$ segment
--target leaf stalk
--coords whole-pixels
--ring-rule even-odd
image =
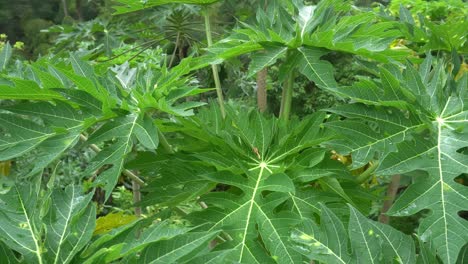
[[[224,119],[226,115],[224,105],[224,100],[218,71],[218,67],[215,63],[210,66],[212,67],[213,77],[215,83],[215,87],[216,89],[218,102],[222,116],[223,116]],[[209,11],[209,6],[205,7],[204,17],[205,21],[205,29],[207,41],[207,45],[208,47],[212,46],[212,35],[210,18]]]
[[[374,171],[376,170],[379,165],[379,163],[377,162],[370,162],[370,166],[362,173],[356,177],[356,183],[357,181],[360,185],[361,184],[365,182],[372,176]]]
[[[295,71],[291,69],[289,73],[288,72],[288,77],[283,87],[282,99],[281,104],[280,115],[280,119],[285,120],[283,121],[288,121],[290,116],[292,101],[293,90],[295,77]]]

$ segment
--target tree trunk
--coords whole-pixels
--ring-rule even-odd
[[[380,214],[379,217],[379,222],[386,224],[390,223],[389,222],[389,216],[386,214],[392,205],[395,199],[400,183],[400,177],[402,177],[398,174],[393,176],[387,190],[387,194]]]
[[[65,17],[69,16],[68,11],[67,0],[62,0],[62,4],[63,8],[64,16]]]
[[[140,185],[136,182],[133,179],[132,181],[133,200],[134,205],[140,202],[141,202],[141,198]],[[141,207],[139,206],[135,206],[134,208],[135,216],[139,218],[141,217],[142,211]]]
[[[75,0],[76,10],[77,17],[79,21],[82,21],[83,20],[82,15],[81,9],[82,5],[81,4],[81,0]]]
[[[267,108],[267,93],[266,89],[267,84],[266,79],[267,81],[267,75],[268,71],[267,70],[267,66],[257,73],[257,102],[258,108],[261,113],[265,112]]]

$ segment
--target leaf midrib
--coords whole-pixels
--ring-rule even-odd
[[[256,184],[253,191],[252,196],[249,202],[250,204],[246,220],[246,224],[241,244],[241,250],[239,258],[239,262],[243,261],[242,260],[245,243],[247,235],[248,228],[250,224],[250,219],[255,201],[256,194],[263,174],[264,168],[262,165],[260,168],[259,174],[257,178]]]
[[[22,210],[25,216],[28,226],[28,230],[31,234],[31,236],[35,245],[36,249],[35,251],[32,251],[36,254],[39,264],[43,264],[42,259],[39,244],[38,240],[36,238],[34,233],[32,229],[33,227],[31,221],[30,223],[29,215],[24,205],[24,203],[17,185],[15,185],[15,189],[18,194],[18,198],[21,205]]]

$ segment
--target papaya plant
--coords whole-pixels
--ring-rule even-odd
[[[356,210],[350,207],[350,213],[349,226],[347,231],[338,217],[330,210],[323,206],[321,208],[322,216],[320,226],[312,221],[305,221],[300,228],[296,229],[292,234],[292,238],[297,244],[297,250],[311,259],[320,261],[324,263],[390,263],[394,261],[401,263],[416,263],[415,245],[411,237],[400,232],[387,225],[373,221],[368,219]],[[350,246],[352,249],[352,255],[347,251]]]
[[[222,228],[223,233],[213,251],[201,254],[191,261],[196,263],[210,261],[218,263],[232,262],[247,263],[299,263],[304,260],[290,242],[289,229],[320,212],[319,201],[343,209],[344,200],[359,207],[364,211],[368,210],[365,199],[359,196],[373,196],[359,186],[343,165],[337,161],[330,159],[330,153],[319,145],[333,136],[325,131],[322,125],[325,117],[325,113],[318,113],[303,120],[292,120],[288,123],[275,117],[265,118],[256,111],[228,106],[224,120],[218,108],[213,106],[208,110],[203,110],[195,118],[188,120],[183,119],[160,126],[163,130],[179,131],[185,135],[182,141],[176,145],[178,152],[168,155],[143,154],[128,165],[146,174],[159,175],[142,190],[146,202],[160,206],[168,206],[172,208],[194,199],[204,203],[206,209],[190,213],[184,216],[191,224],[201,226],[195,231],[208,232]],[[310,182],[315,182],[316,188],[311,187]],[[346,182],[343,186],[340,181]]]
[[[154,262],[174,262],[195,250],[216,235],[216,230],[210,235],[196,236],[196,232],[189,234],[190,246],[176,247],[174,245],[185,243],[188,238],[186,234],[189,228],[171,223],[167,221],[153,223],[147,219],[141,219],[103,234],[99,238],[93,237],[96,225],[96,207],[91,201],[93,191],[84,195],[82,186],[68,186],[64,189],[53,188],[53,180],[47,183],[48,188],[42,192],[40,178],[36,178],[31,184],[23,185],[17,185],[1,198],[1,225],[0,232],[2,252],[0,259],[5,263],[107,263],[119,259],[130,262],[136,258],[136,253],[146,246],[157,243],[160,255],[152,260]],[[12,250],[21,254],[21,259],[17,258]]]
[[[467,211],[468,188],[454,180],[468,171],[468,157],[466,153],[468,135],[467,130],[468,121],[466,104],[468,97],[467,74],[457,80],[447,70],[447,63],[433,58],[429,53],[423,63],[417,68],[408,63],[401,72],[398,68],[381,66],[378,79],[363,79],[351,87],[340,88],[336,91],[339,95],[350,99],[354,103],[333,108],[328,110],[345,117],[345,119],[327,123],[326,126],[339,132],[341,138],[327,143],[343,154],[351,153],[353,158],[353,167],[357,168],[374,159],[379,160],[379,165],[375,173],[381,176],[410,173],[418,170],[423,171],[423,175],[412,176],[412,183],[387,213],[396,216],[405,216],[414,214],[424,209],[430,209],[430,214],[420,222],[418,232],[423,242],[432,242],[437,253],[444,263],[455,263],[462,248],[468,241],[466,220],[459,216],[460,211]]]
[[[218,0],[166,1],[160,0],[134,1],[118,0],[117,12],[122,14],[168,3],[201,4],[205,12],[208,54],[198,58],[187,57],[174,67],[135,62],[118,64],[86,62],[76,53],[66,57],[46,56],[35,62],[10,62],[11,48],[7,44],[0,53],[0,162],[8,165],[22,159],[29,162],[11,185],[0,188],[0,263],[362,263],[462,263],[468,254],[466,208],[468,193],[465,181],[468,170],[468,75],[462,69],[464,42],[453,42],[435,30],[416,29],[408,11],[402,8],[399,20],[382,13],[364,12],[346,1],[326,0],[312,6],[300,1],[275,1],[258,11],[255,25],[245,23],[228,37],[211,45],[209,7]],[[250,54],[250,74],[281,61],[279,81],[285,81],[282,111],[278,117],[249,108],[240,102],[223,102],[216,63],[244,54]],[[345,103],[299,118],[290,113],[290,95],[297,71]],[[386,224],[374,221],[379,210],[377,201],[384,190],[379,184],[395,174],[407,181],[390,210],[384,213],[396,218],[424,211],[415,234],[406,234]],[[323,56],[333,52],[347,52],[359,58],[366,73],[349,86],[340,86],[333,76],[334,67]],[[56,170],[71,149],[91,148],[95,153],[85,165],[75,183],[58,187]],[[124,210],[105,215],[95,194],[104,192],[104,201],[111,203],[111,193],[117,185],[133,192],[134,215],[125,214]],[[211,65],[218,93],[218,104],[202,102],[193,96],[209,90],[200,88],[191,72]],[[430,44],[421,49],[391,48],[403,38],[414,38],[420,34],[442,39],[443,47]],[[451,56],[430,54],[447,51]]]
[[[210,5],[219,1],[220,0],[181,0],[171,1],[165,0],[161,1],[157,0],[153,0],[141,2],[137,2],[125,0],[116,0],[118,4],[114,6],[115,10],[116,10],[115,15],[138,11],[148,8],[168,4],[192,4],[196,5],[203,6],[203,13],[207,43],[208,48],[212,45],[212,34],[210,16]],[[211,64],[213,79],[215,84],[218,101],[219,106],[224,117],[225,116],[224,103],[224,97],[222,91],[218,68],[216,64]],[[194,65],[198,65],[201,63],[197,63]]]
[[[386,62],[393,61],[400,61],[410,54],[407,49],[391,50],[389,44],[401,35],[393,21],[384,21],[372,12],[364,12],[354,9],[349,2],[338,0],[324,0],[315,6],[305,5],[300,1],[271,1],[266,10],[259,8],[257,12],[257,23],[252,25],[244,23],[230,36],[221,40],[208,50],[212,53],[214,63],[218,62],[245,54],[251,54],[251,62],[249,66],[249,74],[253,75],[265,67],[281,61],[279,81],[284,81],[280,117],[287,119],[290,114],[293,83],[298,72],[304,75],[319,87],[325,89],[332,89],[338,86],[333,76],[333,66],[321,57],[333,52],[342,52],[354,54],[367,60],[374,60]]]
[[[104,166],[96,185],[103,187],[108,198],[123,170],[125,159],[137,142],[147,149],[156,149],[159,141],[158,131],[152,120],[152,113],[160,111],[176,115],[191,115],[192,108],[204,104],[195,102],[176,103],[178,99],[205,91],[187,84],[189,77],[180,78],[188,71],[188,63],[181,64],[170,71],[163,69],[159,74],[154,74],[150,71],[136,73],[136,69],[130,69],[126,63],[114,71],[108,70],[102,73],[96,73],[93,67],[72,55],[70,59],[56,64],[49,63],[45,64],[41,61],[25,67],[25,77],[33,80],[10,77],[6,77],[5,83],[0,86],[0,98],[24,101],[2,108],[2,130],[6,136],[2,138],[0,160],[8,160],[22,155],[33,150],[37,152],[37,158],[28,175],[33,175],[41,171],[64,152],[77,144],[79,140],[87,140],[85,144],[91,144],[94,149],[106,142],[103,149],[93,159],[83,175],[89,176]],[[127,171],[126,174],[139,183],[144,184],[139,178]],[[57,112],[57,107],[63,110]]]
[[[426,18],[421,14],[419,14],[418,18],[414,18],[412,14],[404,6],[400,6],[399,18],[402,23],[397,24],[399,29],[404,34],[404,38],[399,41],[416,51],[420,54],[431,51],[439,51],[450,52],[455,51],[458,53],[466,54],[468,51],[466,32],[466,28],[468,24],[466,20],[468,14],[465,9],[455,16],[442,23],[437,23]],[[394,19],[392,16],[390,19]]]

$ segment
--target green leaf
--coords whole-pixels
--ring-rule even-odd
[[[9,264],[20,263],[18,259],[15,256],[13,252],[2,243],[0,241],[0,262],[2,263]]]
[[[42,263],[42,251],[41,232],[40,234],[41,227],[39,219],[39,213],[36,208],[40,202],[36,185],[32,183],[26,186],[13,186],[9,192],[0,196],[0,236],[2,241],[10,248],[22,254],[25,260],[31,263]]]
[[[8,62],[11,57],[12,53],[12,48],[8,41],[6,42],[2,49],[0,53],[0,71],[3,71],[7,66]]]
[[[394,259],[400,263],[414,263],[416,258],[415,253],[415,248],[414,243],[411,237],[400,232],[387,225],[370,220],[351,207],[350,206],[351,214],[348,230],[351,242],[351,245],[354,249],[357,263],[381,263],[382,259]]]
[[[288,201],[288,205],[291,211],[299,215],[303,221],[306,219],[311,218],[320,213],[320,203],[326,204],[331,206],[331,204],[340,206],[343,200],[335,194],[328,192],[323,191],[313,188],[302,188],[296,190],[294,194],[290,193],[290,200]]]
[[[245,54],[263,49],[262,45],[258,43],[253,41],[241,42],[237,40],[233,40],[225,43],[223,42],[217,43],[211,46],[208,51],[215,54],[217,58],[224,60],[230,59]]]
[[[466,262],[468,259],[468,247],[466,244],[463,249],[462,249],[458,258],[457,264],[461,264]]]
[[[199,253],[196,251],[209,247],[209,243],[220,231],[213,231],[208,233],[198,233],[196,232],[184,234],[170,240],[157,242],[147,247],[141,254],[139,261],[141,263],[161,264],[168,263],[176,263],[180,259],[185,257],[190,254],[194,254]]]
[[[272,243],[267,245],[268,249],[272,250],[271,254],[278,257],[280,261],[295,262],[297,259],[297,255],[290,251],[285,240],[287,236],[287,229],[283,227],[295,222],[295,215],[291,215],[286,218],[275,214],[271,211],[279,202],[287,199],[287,196],[274,197],[277,195],[272,195],[265,198],[261,198],[261,190],[266,189],[272,189],[278,191],[291,191],[288,189],[271,187],[271,181],[268,171],[269,167],[267,165],[265,168],[261,167],[252,171],[247,176],[250,180],[244,179],[235,184],[244,191],[246,195],[241,197],[212,194],[206,195],[203,199],[209,204],[215,205],[201,214],[194,214],[192,217],[198,221],[205,222],[210,226],[207,231],[215,230],[222,227],[230,233],[234,240],[230,242],[230,246],[234,250],[229,254],[228,259],[242,262],[247,261],[261,252],[252,252],[250,244],[254,238],[255,232],[254,233],[255,223],[262,224],[262,228],[259,230],[262,237]],[[221,177],[216,177],[212,180],[223,183],[230,184]],[[235,177],[241,177],[232,175],[230,178]],[[267,206],[268,202],[272,204]]]
[[[325,89],[332,90],[336,89],[337,85],[333,75],[333,68],[331,64],[327,61],[322,60],[319,58],[327,53],[327,52],[321,49],[304,47],[297,49],[302,56],[298,62],[299,67],[299,71],[321,88]]]
[[[309,259],[316,260],[331,264],[338,263],[344,264],[351,263],[351,258],[347,252],[348,242],[345,238],[347,236],[346,231],[340,219],[328,209],[322,207],[321,226],[318,226],[310,220],[304,222],[303,225],[305,230],[296,229],[292,234],[292,240],[300,245],[295,248]]]
[[[433,249],[433,245],[430,241],[426,243],[422,241],[421,241],[420,237],[417,237],[417,239],[419,247],[419,252],[417,260],[417,264],[423,264],[440,263],[440,262],[437,258],[437,257],[434,247]]]
[[[319,180],[319,183],[327,189],[328,189],[334,192],[344,199],[347,202],[355,207],[357,207],[353,200],[349,197],[339,182],[336,178],[328,177],[324,177]]]
[[[0,139],[0,160],[8,160],[26,153],[30,151],[46,140],[56,135],[56,133],[50,129],[25,119],[18,118],[8,114],[0,114],[0,126],[6,135]]]
[[[415,23],[413,18],[411,14],[407,8],[405,8],[401,3],[400,5],[399,16],[401,21],[406,22],[412,25],[416,24]]]
[[[297,229],[292,235],[292,239],[298,243],[297,250],[310,259],[332,264],[337,263],[345,264],[350,263],[385,263],[395,260],[399,263],[416,263],[415,245],[411,237],[400,232],[387,225],[369,220],[352,207],[350,205],[350,218],[347,232],[340,220],[329,208],[321,206],[321,224],[319,226],[312,222],[306,222],[302,230]],[[351,247],[351,254],[348,253],[348,247]]]
[[[290,208],[291,202],[298,203],[302,201],[300,214],[305,217],[307,209],[302,209],[317,204],[317,200],[308,200],[306,191],[295,194],[298,190],[290,176],[284,172],[286,168],[293,167],[304,159],[297,158],[301,153],[308,154],[308,150],[327,139],[320,126],[325,116],[321,112],[311,116],[301,122],[295,119],[286,124],[275,118],[266,118],[256,111],[246,111],[246,109],[226,106],[227,118],[223,120],[218,109],[214,106],[210,109],[201,110],[196,116],[189,119],[179,118],[175,124],[163,124],[161,130],[179,128],[198,150],[194,155],[184,155],[178,152],[163,158],[153,155],[131,162],[148,175],[161,175],[154,182],[150,182],[145,199],[157,201],[159,205],[178,205],[198,196],[209,208],[189,214],[186,218],[194,225],[201,225],[193,231],[206,234],[222,228],[228,238],[212,251],[201,252],[195,259],[199,261],[208,260],[216,262],[269,263],[294,263],[302,261],[302,257],[293,250],[289,238],[289,229],[302,221],[297,209]],[[229,191],[209,192],[216,184]],[[185,150],[190,150],[183,140],[180,145]],[[219,252],[219,256],[215,257],[215,252]],[[257,240],[260,236],[262,243]]]
[[[84,91],[79,90],[63,89],[53,89],[59,93],[71,103],[75,103],[78,105],[84,110],[91,113],[96,116],[100,116],[103,111],[103,104],[97,99],[88,93]]]
[[[365,165],[371,160],[381,158],[391,152],[397,151],[396,144],[406,139],[409,132],[425,127],[416,115],[410,114],[407,116],[394,114],[397,110],[389,108],[382,108],[378,109],[361,104],[352,104],[354,105],[339,106],[328,110],[348,118],[347,120],[336,122],[329,122],[325,125],[338,133],[345,139],[335,140],[325,144],[331,145],[334,149],[343,154],[352,154],[353,159],[352,168],[359,168]],[[369,125],[362,124],[361,120],[373,121],[378,125],[378,129]]]
[[[78,252],[88,243],[94,230],[96,210],[94,204],[90,203],[93,193],[85,195],[81,193],[82,186],[67,186],[65,190],[59,189],[40,191],[40,182],[36,180],[27,185],[15,184],[9,192],[0,196],[0,238],[10,248],[20,253],[27,263],[70,263]]]
[[[415,100],[415,96],[400,85],[399,81],[396,76],[393,76],[391,72],[386,69],[382,67],[381,69],[380,67],[380,77],[382,81],[382,87],[387,95],[389,98],[391,93],[392,96],[394,96],[394,100],[399,101],[407,101],[410,103],[414,101]]]
[[[468,241],[468,226],[465,220],[459,216],[458,212],[466,210],[465,202],[468,198],[468,188],[453,180],[468,171],[468,155],[463,151],[468,145],[468,113],[466,92],[467,88],[467,76],[456,82],[444,71],[445,67],[443,61],[435,61],[429,56],[421,66],[419,72],[408,65],[401,74],[399,70],[392,72],[382,69],[380,76],[382,79],[380,87],[377,81],[365,81],[373,86],[372,91],[342,90],[349,98],[370,106],[364,106],[360,104],[344,105],[331,110],[348,118],[338,122],[331,122],[327,125],[341,135],[342,139],[330,142],[331,146],[344,153],[351,153],[354,167],[362,166],[372,159],[382,159],[375,175],[386,175],[403,174],[419,170],[425,171],[427,175],[413,178],[413,182],[397,200],[388,213],[392,215],[401,216],[411,215],[427,208],[432,212],[424,217],[419,226],[418,233],[424,242],[433,243],[438,256],[446,263],[455,263],[461,249]]]
[[[132,169],[137,169],[143,174],[150,175],[154,175],[155,172],[164,175],[171,175],[171,177],[165,177],[155,178],[148,183],[142,190],[145,195],[140,205],[152,205],[160,207],[165,206],[174,206],[180,203],[192,200],[214,188],[214,183],[208,182],[204,178],[193,177],[193,171],[206,174],[212,173],[213,171],[197,164],[198,160],[188,156],[176,155],[165,155],[150,153],[139,154],[136,159],[128,163],[127,166]],[[180,164],[186,164],[191,166],[180,166]]]
[[[105,165],[111,165],[111,167],[103,171],[95,181],[95,185],[102,186],[106,193],[105,195],[108,199],[124,168],[125,159],[132,149],[133,145],[132,138],[136,130],[138,118],[137,114],[128,116],[121,117],[106,123],[93,133],[89,138],[87,142],[89,144],[110,140],[116,140],[111,145],[105,148],[94,157],[88,167],[83,173],[84,176],[90,175]]]
[[[115,15],[119,14],[123,14],[131,12],[138,11],[143,9],[161,5],[168,4],[190,4],[205,5],[214,3],[220,0],[147,0],[143,1],[123,0],[115,0],[119,4],[112,7],[116,10]]]
[[[87,63],[86,63],[79,58],[75,55],[74,54],[70,54],[70,59],[74,72],[79,75],[87,78],[91,80],[93,80],[95,77],[95,73],[93,68]]]
[[[287,47],[280,45],[275,45],[267,44],[265,45],[264,46],[264,51],[261,51],[252,55],[251,60],[252,60],[249,66],[249,71],[248,75],[251,76],[255,74],[259,71],[265,67],[270,66],[275,63],[278,59],[279,58],[285,54],[287,50]]]
[[[34,72],[38,76],[40,80],[41,86],[43,89],[60,88],[64,87],[64,84],[52,74],[47,72],[43,71],[36,66],[32,66],[32,68]]]
[[[109,94],[107,90],[105,90],[101,85],[96,85],[94,81],[94,77],[85,77],[80,74],[84,74],[83,70],[78,68],[78,73],[74,73],[70,71],[63,69],[58,69],[58,71],[71,81],[79,90],[84,91],[91,95],[102,102],[106,102],[109,98]]]
[[[159,141],[158,131],[151,118],[147,116],[142,117],[144,118],[139,118],[135,128],[135,134],[139,142],[145,147],[149,149],[155,149],[158,147]]]
[[[300,30],[300,34],[301,40],[307,32],[310,31],[309,28],[314,27],[310,25],[314,22],[314,12],[317,7],[318,6],[312,6],[306,5],[308,6],[301,6],[299,9],[299,20],[298,22]]]
[[[78,252],[87,245],[91,238],[95,227],[95,219],[96,211],[94,206],[90,203],[93,193],[90,193],[84,196],[81,193],[81,186],[69,186],[62,190],[58,189],[53,192],[51,196],[51,208],[53,208],[46,217],[45,222],[48,228],[47,232],[45,245],[47,249],[46,258],[49,263],[70,263]]]
[[[26,100],[51,100],[56,99],[60,100],[64,98],[52,90],[48,89],[41,89],[36,82],[27,80],[16,79],[12,79],[14,86],[4,85],[0,85],[0,99]]]
[[[17,118],[12,120],[16,124],[5,126],[5,130],[12,135],[16,135],[16,137],[29,138],[26,142],[19,142],[12,146],[6,147],[5,152],[11,153],[17,156],[35,148],[38,156],[35,161],[34,166],[29,175],[37,173],[57,158],[63,153],[77,143],[81,133],[91,122],[85,122],[85,119],[89,117],[88,113],[80,113],[75,109],[68,105],[60,101],[56,101],[54,105],[48,102],[28,103],[23,103],[4,108],[5,110],[34,118],[40,117],[46,126],[53,127],[58,131],[58,128],[63,129],[65,133],[51,133],[47,135],[32,134],[33,130],[40,131],[44,131],[45,127],[43,127],[31,122],[23,123]],[[15,142],[14,137],[7,140],[11,143]],[[6,125],[10,123],[5,119]],[[33,140],[31,140],[35,137],[40,137]]]
[[[108,198],[121,173],[127,156],[138,142],[146,149],[155,150],[159,143],[158,131],[152,118],[147,112],[157,110],[167,113],[182,116],[192,115],[194,108],[205,103],[192,101],[179,103],[184,97],[195,95],[208,90],[190,84],[191,78],[187,75],[190,70],[190,57],[169,70],[165,68],[158,73],[140,70],[136,80],[124,88],[110,71],[98,75],[93,66],[72,54],[69,59],[65,58],[57,63],[44,59],[25,68],[26,73],[20,75],[28,79],[6,77],[0,86],[0,99],[25,100],[21,102],[14,101],[5,106],[0,114],[0,129],[3,136],[0,140],[0,161],[19,157],[34,150],[33,161],[26,162],[32,167],[25,168],[26,176],[37,174],[75,145],[82,136],[88,134],[87,130],[99,122],[100,127],[94,127],[90,143],[104,146],[102,151],[94,157],[82,176],[88,177],[99,169],[105,167],[95,182],[95,186],[104,186]]]
[[[183,228],[171,225],[168,221],[158,223],[142,229],[142,222],[149,222],[144,220],[145,221],[140,221],[115,229],[108,233],[103,235],[93,242],[89,246],[82,255],[83,258],[87,260],[83,263],[95,263],[98,261],[103,261],[107,263],[129,256],[133,253],[139,252],[146,247],[151,245],[159,241],[166,241],[176,239],[181,235],[190,230],[189,228]]]
[[[377,173],[386,174],[393,174],[398,171],[403,173],[419,168],[427,171],[429,175],[425,177],[419,177],[395,203],[388,214],[393,215],[411,215],[424,208],[430,209],[432,213],[421,221],[418,232],[425,243],[432,240],[437,249],[438,253],[446,263],[454,263],[462,247],[468,241],[466,220],[458,216],[458,212],[466,209],[463,205],[468,197],[468,189],[452,180],[461,173],[466,172],[468,161],[467,156],[455,152],[459,147],[467,145],[462,143],[467,141],[467,136],[463,139],[451,133],[444,135],[446,131],[441,131],[440,140],[434,144],[428,144],[419,140],[399,144],[399,153],[408,152],[403,155],[390,155],[383,161],[382,166]],[[447,145],[442,145],[443,140]]]

